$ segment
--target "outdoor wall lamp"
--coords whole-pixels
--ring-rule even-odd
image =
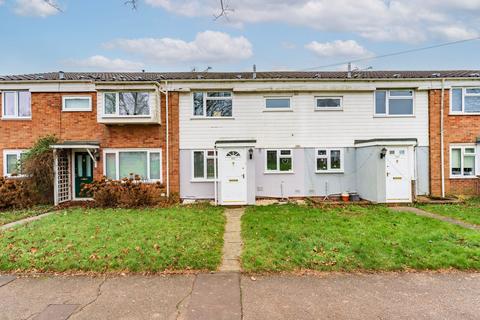
[[[384,159],[386,155],[387,151],[386,147],[385,149],[384,147],[381,151],[380,155],[380,159]]]
[[[253,150],[251,147],[248,151],[249,155],[249,159],[252,160],[253,158]]]

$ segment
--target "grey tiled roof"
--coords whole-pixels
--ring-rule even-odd
[[[76,80],[89,80],[98,82],[107,81],[151,81],[174,80],[246,80],[253,79],[253,72],[64,72],[64,79],[60,79],[60,72],[50,72],[48,73],[42,73],[0,76],[0,81],[9,81]],[[438,71],[351,71],[351,79],[422,79],[439,78],[443,77],[448,78],[480,78],[480,70],[442,70]],[[270,71],[268,72],[256,72],[256,79],[264,80],[313,79],[330,79],[334,80],[349,79],[348,72],[336,71],[311,71],[307,72],[301,71]]]

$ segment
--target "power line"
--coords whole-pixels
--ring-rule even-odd
[[[343,65],[350,63],[354,63],[359,62],[366,61],[394,56],[406,54],[421,51],[458,44],[478,40],[480,40],[480,37],[472,38],[443,43],[429,46],[412,49],[401,51],[367,57],[350,60],[342,62],[325,65],[316,67],[301,69],[301,71],[315,70],[320,69]]]

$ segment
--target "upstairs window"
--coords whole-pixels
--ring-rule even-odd
[[[288,173],[293,171],[293,165],[292,150],[280,149],[282,150],[266,150],[266,173]]]
[[[377,90],[375,93],[375,116],[411,116],[414,114],[413,90]]]
[[[73,112],[92,111],[92,102],[91,97],[87,96],[65,96],[63,97],[62,98],[62,111],[67,112]]]
[[[451,92],[450,111],[453,114],[480,114],[480,88],[452,88]]]
[[[280,111],[291,110],[291,98],[289,97],[266,97],[265,100],[265,110],[270,111]]]
[[[316,149],[316,173],[341,173],[344,171],[344,167],[343,162],[344,162],[343,149],[330,149]]]
[[[450,150],[451,163],[451,177],[456,177],[460,178],[464,177],[468,178],[475,177],[476,171],[475,165],[476,159],[476,146],[452,146]]]
[[[31,119],[31,93],[28,91],[4,91],[2,94],[2,119]]]
[[[343,106],[342,104],[343,100],[342,97],[316,97],[315,100],[316,104],[315,105],[315,110],[319,111],[326,110],[342,110]]]
[[[143,117],[150,116],[151,113],[149,101],[149,93],[145,92],[108,92],[104,94],[103,112],[104,116],[123,117]]]
[[[4,150],[3,156],[4,172],[4,176],[9,177],[17,177],[22,176],[22,174],[21,161],[25,152],[24,150]]]
[[[192,152],[193,173],[192,180],[211,180],[215,178],[215,151],[211,150],[196,150]]]
[[[216,118],[229,117],[233,116],[232,92],[212,92],[193,92],[193,116],[196,117]]]

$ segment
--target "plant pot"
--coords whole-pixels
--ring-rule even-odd
[[[350,195],[347,193],[342,193],[341,196],[342,201],[345,202],[349,202],[350,198]]]

